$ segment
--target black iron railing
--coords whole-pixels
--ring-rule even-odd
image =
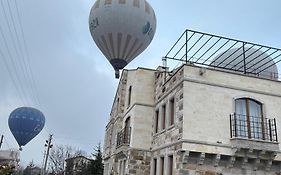
[[[239,114],[233,113],[235,114],[230,114],[230,128],[231,138],[244,138],[262,140],[274,142],[278,142],[277,133],[276,121],[277,120],[273,119],[264,118],[260,116],[250,116]]]
[[[130,144],[131,132],[131,127],[127,128],[126,126],[125,128],[121,130],[121,131],[117,133],[117,145],[115,146],[119,147],[124,145],[128,145]]]
[[[275,69],[275,65],[281,64],[281,49],[262,45],[240,40],[215,35],[187,29],[180,37],[168,52],[163,58],[167,61],[175,61],[196,64],[194,65],[204,66],[228,70],[256,76],[274,80],[278,80],[278,77],[280,77],[276,71],[272,71]]]

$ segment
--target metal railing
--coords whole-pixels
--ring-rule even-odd
[[[116,146],[119,147],[124,145],[128,145],[130,144],[131,132],[131,127],[126,128],[125,126],[125,128],[121,130],[121,131],[117,133],[117,142]]]
[[[185,63],[190,63],[196,65],[222,69],[227,70],[243,73],[249,75],[275,80],[281,80],[279,74],[273,69],[277,68],[275,66],[279,67],[281,63],[281,49],[273,47],[267,46],[262,45],[240,40],[225,37],[202,32],[187,29],[180,37],[168,52],[163,58],[166,60],[166,65],[168,60],[180,62]]]
[[[264,118],[260,116],[250,116],[239,114],[233,113],[235,114],[230,114],[230,130],[231,138],[245,138],[252,139],[269,141],[274,142],[278,142],[277,133],[276,121],[277,120],[273,119]]]

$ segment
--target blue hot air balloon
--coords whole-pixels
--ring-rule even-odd
[[[9,127],[12,133],[20,147],[20,151],[21,150],[21,146],[24,146],[30,141],[37,135],[38,135],[43,128],[45,123],[45,118],[42,112],[34,108],[28,107],[20,107],[11,112],[8,122]]]

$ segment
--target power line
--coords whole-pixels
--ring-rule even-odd
[[[8,148],[10,151],[11,149],[10,144],[8,142],[7,138],[5,136],[5,141],[4,142]]]
[[[32,69],[30,65],[30,55],[28,50],[27,47],[25,36],[22,23],[17,2],[17,0],[13,0],[15,1],[15,5],[18,19],[22,38],[23,39],[24,47],[25,52],[27,57],[27,62],[28,68],[30,72],[31,81],[31,85],[33,88],[35,92],[35,96],[37,101],[38,101],[39,107],[41,103],[39,97],[37,88],[36,83],[34,79],[33,73]]]
[[[26,39],[25,41],[24,33],[20,17],[19,9],[17,3],[17,1],[15,0],[15,7],[17,14],[19,24],[20,28],[20,33],[16,28],[15,19],[12,13],[12,10],[11,5],[9,0],[7,0],[8,8],[9,15],[12,22],[12,28],[11,26],[8,17],[7,12],[4,7],[5,7],[5,6],[2,0],[1,3],[2,9],[4,16],[6,24],[9,30],[9,35],[12,42],[12,44],[14,48],[19,61],[15,61],[15,58],[13,58],[10,49],[4,36],[2,33],[2,36],[6,41],[5,43],[8,53],[10,57],[10,61],[12,62],[12,66],[14,71],[10,71],[12,76],[12,72],[14,72],[17,80],[21,89],[20,89],[23,94],[25,101],[32,100],[30,101],[40,106],[40,101],[38,97],[38,94],[34,79],[32,70],[30,64],[30,57],[27,48]],[[22,74],[19,74],[23,76],[24,80],[19,77],[18,68],[19,67]],[[19,37],[19,36],[21,36],[23,41],[22,43]],[[7,60],[7,66],[9,66],[9,62]],[[14,33],[13,35],[12,29],[13,28]],[[23,43],[23,48],[21,45]],[[2,32],[3,33],[3,29],[2,28]],[[29,97],[31,98],[26,98]]]
[[[17,82],[18,82],[20,87],[23,87],[21,80],[19,77],[18,70],[17,72],[17,67],[14,60],[12,55],[6,38],[3,30],[0,24],[0,32],[4,42],[8,55],[9,56],[12,63],[12,65],[14,69],[15,76],[17,80],[16,82],[14,78],[13,77],[12,70],[11,70],[8,62],[5,56],[4,55],[2,51],[1,54],[5,63],[5,67],[6,66],[9,73],[14,82],[15,86],[17,86]],[[18,91],[19,91],[20,94],[24,94],[21,96],[25,98],[22,100],[25,105],[27,101],[27,100],[25,91],[22,89],[18,87],[16,87]],[[1,1],[3,12],[5,12],[3,4],[3,1]],[[7,18],[6,19],[7,21]]]
[[[7,1],[10,16],[11,18],[12,24],[14,31],[17,41],[19,50],[21,54],[21,57],[18,57],[19,63],[20,63],[20,67],[23,71],[23,75],[24,79],[28,81],[30,79],[28,79],[26,74],[27,74],[26,68],[25,57],[22,50],[21,43],[19,39],[18,33],[15,25],[15,21],[13,16],[10,4],[10,1],[8,0]],[[27,86],[28,84],[31,91],[32,89],[32,87],[31,87],[29,82],[27,82]],[[33,92],[32,94],[32,91],[30,95],[32,96]],[[20,62],[23,61],[23,64]]]
[[[14,85],[16,89],[16,92],[20,93],[18,95],[18,96],[20,100],[23,104],[27,104],[26,103],[23,97],[20,89],[17,83],[16,82],[16,81],[13,75],[11,69],[10,71],[10,67],[9,67],[6,59],[4,54],[3,54],[1,50],[0,49],[0,54],[4,61],[5,66],[12,80],[12,82]],[[1,25],[0,26],[0,32],[3,38],[3,35]]]
[[[28,87],[29,85],[29,93],[31,96],[33,100],[31,101],[35,102],[34,100],[36,99],[34,94],[33,89],[32,83],[29,77],[29,74],[27,69],[27,65],[24,53],[23,52],[22,45],[21,47],[21,42],[19,38],[18,30],[16,29],[15,20],[11,9],[10,0],[7,0],[8,8],[10,16],[11,22],[12,20],[12,25],[16,39],[18,44],[18,48],[21,55],[21,57],[18,57],[19,62],[18,63],[20,64],[20,68],[22,69],[24,79],[26,80],[27,84]],[[8,27],[10,27],[9,25]],[[7,21],[7,18],[6,19]],[[12,37],[13,39],[13,36]]]

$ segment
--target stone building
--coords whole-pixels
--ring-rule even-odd
[[[225,49],[223,58],[217,59],[221,61],[229,60],[221,65],[229,65],[234,58],[239,68],[239,62],[244,61],[244,71],[222,67],[215,64],[217,57],[214,56],[207,66],[195,61],[188,61],[169,72],[166,66],[155,69],[138,68],[131,70],[124,70],[120,79],[106,131],[104,145],[104,175],[114,174],[123,175],[129,174],[146,175],[216,175],[261,174],[275,175],[281,173],[281,157],[279,143],[280,138],[278,133],[281,129],[281,84],[279,80],[276,64],[269,66],[273,73],[264,73],[261,67],[267,64],[260,65],[255,71],[250,69],[252,64],[244,60],[253,58],[257,60],[256,64],[261,64],[263,60],[255,54],[261,55],[258,51],[252,50],[255,46],[250,49],[243,47],[243,52],[238,54],[226,53],[232,49]],[[267,60],[269,56],[262,57]],[[277,54],[280,49],[276,49]],[[194,51],[192,55],[198,52]]]
[[[20,154],[18,150],[15,150],[12,149],[8,150],[1,150],[0,153],[0,166],[6,166],[17,167],[20,160]]]
[[[78,175],[83,174],[85,170],[88,166],[91,163],[92,159],[90,159],[84,156],[77,156],[69,158],[68,158],[65,160],[66,164],[65,169],[65,173],[63,174],[68,175]]]

